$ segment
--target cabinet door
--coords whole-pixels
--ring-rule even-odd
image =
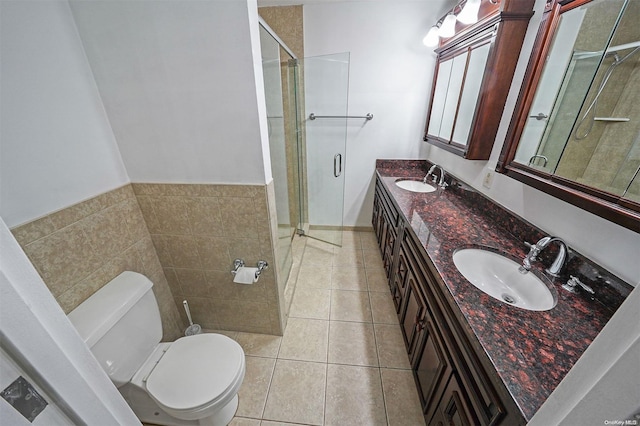
[[[451,141],[454,127],[457,127],[456,122],[461,91],[466,72],[468,52],[465,51],[464,53],[454,57],[452,60],[452,64],[445,104],[443,110],[442,121],[438,135],[442,140]]]
[[[449,81],[453,60],[441,61],[438,66],[438,70],[431,108],[428,129],[428,134],[433,135],[439,135],[443,115],[444,107],[446,101]]]
[[[406,299],[406,305],[402,319],[402,328],[405,339],[410,361],[414,357],[418,343],[425,327],[426,306],[423,299],[420,294],[412,271],[409,271],[408,274],[405,299]]]
[[[451,140],[458,109],[461,90],[465,76],[468,52],[466,51],[452,58],[442,61],[439,65],[434,96],[431,108],[428,130],[428,134],[436,136],[443,140],[447,141]]]
[[[382,250],[383,252],[383,264],[387,278],[390,278],[391,268],[392,268],[394,251],[396,239],[396,234],[397,230],[391,223],[391,221],[385,211],[383,214],[383,221],[385,222],[384,233],[384,246]]]
[[[467,145],[473,121],[483,79],[486,65],[491,45],[488,43],[471,50],[468,66],[466,73],[458,112],[454,131],[452,141],[463,145]]]
[[[409,271],[409,267],[407,263],[407,259],[406,255],[401,247],[393,276],[393,295],[396,311],[400,317],[404,305],[403,301],[405,300],[407,290],[407,275]]]
[[[452,374],[448,384],[439,403],[436,411],[428,426],[471,426],[477,424],[476,420],[472,415],[463,389],[460,385],[455,374]]]
[[[438,397],[442,392],[442,388],[452,371],[452,366],[445,347],[435,324],[429,316],[423,319],[424,329],[420,344],[414,362],[414,372],[422,405],[425,412],[431,411],[428,409],[438,401]]]
[[[382,241],[383,235],[382,230],[383,232],[382,225],[382,213],[381,202],[379,194],[376,192],[374,199],[373,209],[372,222],[373,228],[378,241],[378,245],[382,252]]]

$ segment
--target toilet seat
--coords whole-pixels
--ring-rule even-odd
[[[201,334],[193,336],[178,338],[167,350],[146,380],[146,388],[149,395],[168,413],[178,418],[187,419],[197,418],[210,408],[228,403],[235,396],[244,377],[245,367],[244,352],[238,343],[224,335],[214,334]]]

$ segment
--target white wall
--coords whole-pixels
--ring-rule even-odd
[[[259,21],[258,6],[256,0],[245,0],[247,5],[248,29],[250,36],[250,45],[247,47],[251,48],[253,76],[253,86],[255,91],[257,114],[257,123],[259,130],[259,140],[263,165],[263,172],[264,174],[262,182],[268,184],[273,180],[271,161],[270,144],[268,132],[268,125],[265,88],[262,64],[261,39]],[[246,143],[245,149],[255,149],[252,144]]]
[[[350,51],[349,115],[374,114],[373,121],[349,120],[346,152],[344,226],[370,226],[373,195],[372,179],[377,158],[418,158],[435,61],[433,51],[422,45],[422,40],[428,30],[451,5],[450,1],[351,2],[331,2],[304,4],[304,24],[305,52],[306,57]]]
[[[631,231],[521,183],[504,175],[494,173],[491,189],[483,188],[482,183],[485,173],[494,169],[504,142],[518,94],[540,21],[545,0],[536,0],[535,13],[530,23],[508,98],[490,159],[486,161],[469,161],[441,149],[425,143],[420,144],[420,157],[437,163],[498,203],[550,234],[561,237],[574,249],[609,270],[634,286],[638,284],[640,277],[640,264],[637,260],[640,246],[640,234]]]
[[[271,180],[268,168],[268,144],[264,143],[262,131],[266,129],[264,105],[259,95],[262,89],[256,1],[189,1],[167,0],[135,1],[70,1],[71,8],[129,175],[133,182],[228,183],[263,184]]]
[[[118,149],[66,1],[4,1],[0,1],[0,92],[2,94],[0,112],[0,214],[9,226],[15,226],[125,184],[128,180]]]
[[[47,394],[56,396],[56,404],[77,424],[97,425],[101,424],[128,425],[141,424],[138,420],[64,313],[11,233],[4,222],[0,219],[0,325],[0,336],[4,350],[11,350],[11,355]],[[9,407],[2,406],[0,422],[4,424],[17,424],[10,421]]]
[[[564,425],[562,426],[616,424],[605,422],[621,421],[633,418],[634,414],[640,414],[640,322],[638,318],[640,303],[640,289],[636,289],[630,295],[566,376],[531,420],[528,426]]]

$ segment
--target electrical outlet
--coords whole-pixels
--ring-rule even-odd
[[[484,177],[482,184],[485,188],[490,189],[492,185],[493,177],[494,176],[493,172],[489,170],[490,171],[487,171]]]
[[[44,410],[48,403],[37,391],[30,383],[21,376],[20,376],[0,393],[0,396],[4,399],[30,422],[33,422],[36,417]]]

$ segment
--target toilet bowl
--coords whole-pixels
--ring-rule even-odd
[[[141,421],[170,426],[191,425],[221,426],[229,424],[238,406],[237,394],[245,374],[245,359],[243,350],[238,343],[224,335],[208,333],[180,338],[170,343],[160,343],[162,331],[158,307],[151,288],[152,283],[143,275],[132,272],[123,272],[70,313],[69,318],[76,327],[98,361]]]
[[[170,346],[146,380],[146,389],[150,396],[165,412],[174,417],[186,420],[195,420],[212,415],[227,405],[233,406],[232,418],[237,406],[237,393],[245,372],[244,354],[240,346],[234,341],[226,336],[215,334],[201,334],[178,339]]]

